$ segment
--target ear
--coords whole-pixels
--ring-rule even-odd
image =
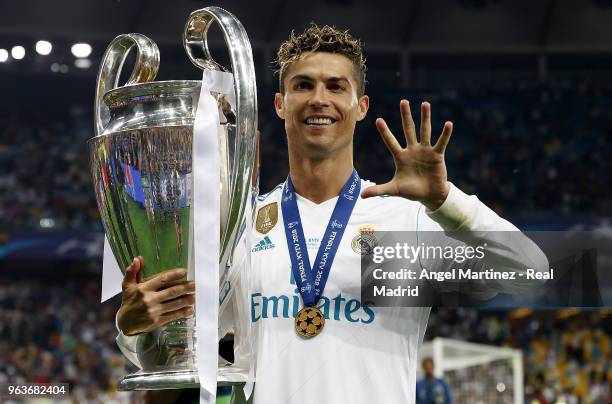
[[[276,112],[278,117],[282,119],[285,119],[285,113],[283,101],[283,96],[280,92],[275,94],[274,103]]]
[[[366,115],[369,108],[369,98],[366,94],[359,98],[358,104],[358,108],[357,121],[360,121],[364,119]]]

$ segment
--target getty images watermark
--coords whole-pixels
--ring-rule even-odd
[[[612,281],[603,275],[604,270],[611,267],[612,251],[610,240],[602,240],[590,232],[505,232],[455,233],[448,235],[443,232],[383,232],[371,231],[361,234],[360,244],[362,279],[362,301],[366,304],[379,307],[460,306],[515,307],[600,307],[612,305]]]

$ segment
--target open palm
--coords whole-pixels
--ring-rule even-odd
[[[431,146],[431,105],[425,101],[421,106],[421,116],[420,141],[417,141],[416,131],[409,104],[407,100],[400,100],[400,110],[403,130],[407,144],[405,148],[401,146],[382,118],[376,119],[376,126],[393,157],[396,169],[393,178],[387,183],[369,187],[361,193],[364,198],[381,195],[388,195],[399,196],[422,203],[431,210],[437,209],[445,200],[449,191],[444,155],[445,150],[449,142],[453,127],[452,122],[446,122],[439,138],[435,145]]]

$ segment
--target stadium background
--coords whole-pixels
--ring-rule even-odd
[[[199,72],[190,64],[180,44],[183,26],[191,10],[217,4],[233,12],[244,24],[253,46],[257,75],[262,154],[261,192],[267,192],[288,174],[283,125],[275,116],[272,101],[277,86],[273,63],[276,48],[292,29],[301,30],[311,21],[348,29],[364,41],[368,68],[367,89],[372,105],[367,119],[358,126],[355,142],[355,161],[361,176],[381,183],[393,174],[393,163],[374,126],[375,117],[384,116],[399,133],[398,101],[404,96],[414,104],[426,99],[432,103],[435,133],[446,119],[455,122],[455,132],[446,157],[451,181],[524,229],[610,228],[612,103],[612,1],[606,0],[454,0],[375,2],[362,0],[266,1],[120,1],[32,0],[0,4],[0,50],[0,98],[0,383],[24,381],[70,381],[73,398],[79,402],[128,402],[139,397],[114,393],[114,383],[124,371],[123,359],[115,345],[114,315],[120,303],[118,298],[99,304],[102,234],[88,171],[86,140],[93,135],[92,107],[97,67],[107,43],[119,33],[140,32],[153,38],[161,48],[160,79],[198,79]],[[434,309],[425,340],[442,337],[521,349],[524,356],[524,383],[527,402],[539,396],[551,403],[609,403],[612,380],[612,323],[610,310],[504,311],[465,309]],[[90,43],[92,54],[77,59],[70,51],[74,43]],[[223,61],[226,56],[218,30],[211,44],[213,56]],[[41,39],[53,43],[49,55],[37,54],[34,44]],[[16,45],[24,46],[25,56],[19,60],[19,50],[12,52]],[[498,402],[488,396],[480,402]]]

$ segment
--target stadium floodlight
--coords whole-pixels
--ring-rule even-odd
[[[91,54],[92,50],[92,46],[86,43],[77,43],[73,45],[72,44],[71,51],[72,53],[75,57],[80,58],[85,58],[87,57]]]
[[[92,64],[91,60],[87,58],[77,58],[74,62],[75,67],[79,68],[80,69],[88,69]]]
[[[17,45],[19,46],[14,46],[11,50],[11,55],[14,59],[19,60],[23,59],[25,56],[25,48],[22,46]]]
[[[41,228],[53,228],[55,225],[55,220],[52,218],[41,218],[39,224]]]
[[[38,54],[45,56],[50,54],[52,50],[53,46],[52,45],[49,41],[43,40],[39,40],[35,45],[35,49]]]
[[[5,49],[0,49],[0,63],[4,63],[5,62],[8,60],[9,54],[7,50]]]

